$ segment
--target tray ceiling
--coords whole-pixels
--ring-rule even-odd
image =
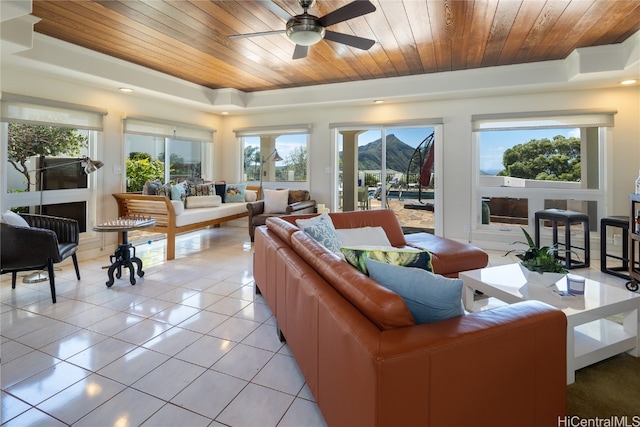
[[[365,51],[324,40],[310,48],[307,58],[292,60],[294,44],[283,34],[229,40],[229,35],[285,29],[285,20],[272,12],[261,1],[148,0],[62,1],[34,0],[32,14],[42,19],[34,26],[37,32],[213,89],[232,88],[247,92],[432,73],[563,59],[577,48],[620,43],[640,29],[640,1],[581,0],[549,1],[525,0],[439,0],[371,0],[377,11],[331,26],[331,30],[376,40],[371,50]],[[322,16],[346,4],[348,0],[319,1],[308,13]],[[275,0],[276,4],[294,16],[303,10],[295,0]]]

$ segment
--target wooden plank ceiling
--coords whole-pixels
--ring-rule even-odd
[[[294,44],[283,34],[229,40],[228,35],[285,29],[285,21],[258,1],[204,0],[145,0],[64,1],[34,0],[32,14],[42,19],[35,27],[37,32],[211,88],[235,88],[246,92],[458,70],[550,60],[563,59],[576,48],[619,43],[640,29],[640,1],[586,0],[371,0],[378,10],[372,13],[331,26],[331,30],[372,39],[377,43],[367,51],[324,40],[310,48],[307,58],[292,60]],[[320,17],[350,2],[350,0],[320,0],[308,13]],[[296,0],[274,0],[278,5],[294,16],[303,12]]]

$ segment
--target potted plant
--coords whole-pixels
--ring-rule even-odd
[[[514,252],[519,252],[515,255],[522,261],[519,264],[528,283],[539,284],[547,286],[551,286],[564,277],[568,272],[557,257],[558,249],[556,245],[546,246],[540,248],[536,246],[533,239],[525,229],[521,227],[527,242],[517,241],[512,244],[524,244],[529,247],[526,249],[515,249],[507,252],[505,256]]]

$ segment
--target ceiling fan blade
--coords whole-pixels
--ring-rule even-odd
[[[376,11],[376,7],[368,0],[356,0],[323,16],[318,19],[318,23],[324,27],[332,25],[363,15]]]
[[[258,32],[254,33],[241,34],[231,35],[227,37],[230,39],[236,39],[253,37],[258,36],[264,36],[277,34],[281,34],[285,33],[285,30],[275,30],[273,31]]]
[[[364,38],[347,34],[334,32],[326,29],[324,39],[344,44],[364,50],[368,50],[375,44],[374,40]]]
[[[301,59],[306,57],[308,52],[308,46],[298,45],[296,45],[294,51],[292,59]]]
[[[291,18],[292,18],[292,15],[275,3],[273,1],[269,0],[270,1],[258,1],[262,6],[266,8],[273,13],[287,21]]]

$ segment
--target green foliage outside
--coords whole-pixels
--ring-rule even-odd
[[[297,146],[288,154],[286,158],[277,164],[270,166],[275,168],[275,175],[276,181],[289,181],[289,171],[294,171],[294,181],[305,181],[307,178],[307,148],[302,146]],[[259,180],[260,176],[261,156],[259,147],[255,146],[246,146],[244,150],[243,162],[244,170],[248,180]],[[271,162],[272,158],[267,161]]]
[[[526,143],[516,145],[504,151],[503,158],[503,165],[505,169],[496,175],[500,176],[507,176],[526,179],[578,182],[581,178],[581,170],[580,139],[575,137],[566,138],[558,134],[551,140],[544,138],[539,140],[533,139]]]
[[[187,163],[184,158],[184,157],[175,153],[171,153],[169,161],[170,161],[170,168],[172,176],[176,176],[182,178],[196,178],[201,176],[201,162],[191,163]],[[165,157],[165,153],[163,152],[158,155],[158,160],[163,162]]]
[[[147,180],[155,180],[157,179],[164,182],[165,170],[165,166],[163,162],[159,160],[152,160],[150,155],[148,153],[132,152],[126,160],[126,164],[127,178],[126,177],[127,192],[131,192],[142,191],[144,185]]]
[[[244,154],[244,170],[247,176],[248,180],[260,180],[260,151],[259,147],[250,145],[245,147]]]
[[[371,187],[375,187],[379,181],[379,177],[376,175],[369,173],[365,173],[365,186]]]
[[[81,149],[88,147],[88,137],[78,133],[77,129],[16,123],[8,123],[8,162],[19,172],[25,176],[26,184],[24,191],[28,191],[33,183],[27,165],[29,158],[35,156],[43,156],[54,157],[64,155],[72,157],[77,156],[81,153]],[[39,174],[35,174],[35,179],[39,179]]]
[[[276,169],[276,170],[286,176],[281,177],[282,180],[288,180],[288,172],[294,170],[294,181],[305,181],[307,177],[307,152],[306,147],[298,146],[284,159],[284,167]]]

